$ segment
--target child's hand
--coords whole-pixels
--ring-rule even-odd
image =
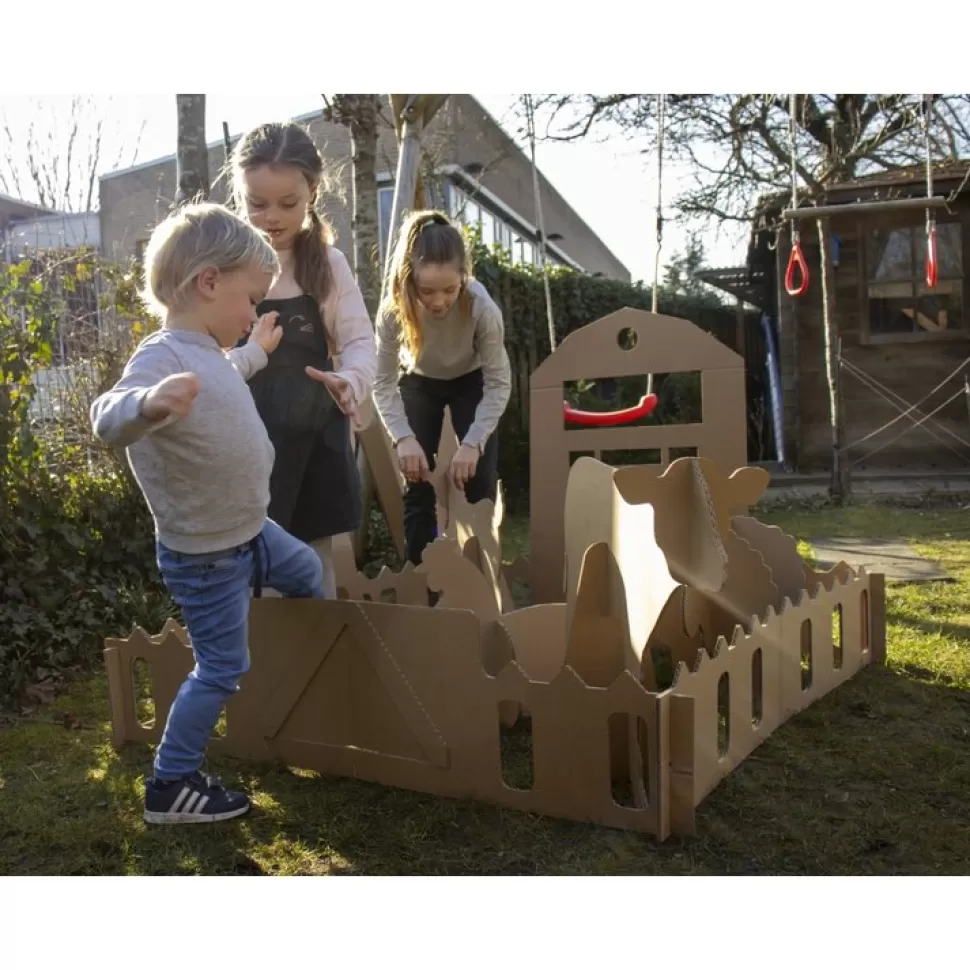
[[[282,328],[277,326],[276,322],[279,315],[277,311],[272,311],[261,316],[253,328],[249,340],[258,344],[268,356],[279,346],[283,333]]]
[[[477,448],[466,444],[461,444],[451,463],[450,470],[450,476],[455,486],[463,490],[466,484],[475,474],[480,456]]]
[[[352,386],[345,378],[340,377],[332,372],[322,371],[307,365],[306,372],[311,378],[325,384],[341,411],[353,419],[357,418],[357,405]]]
[[[149,421],[159,421],[173,415],[179,418],[186,416],[190,412],[192,404],[200,389],[198,378],[192,371],[171,375],[152,387],[141,403],[141,415]]]
[[[428,480],[430,475],[429,465],[424,451],[415,437],[409,436],[400,440],[395,448],[400,468],[408,482],[416,482]]]

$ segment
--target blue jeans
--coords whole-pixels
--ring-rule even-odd
[[[310,547],[292,536],[268,518],[259,536],[251,542],[223,551],[197,555],[177,553],[157,543],[157,556],[164,583],[180,609],[197,663],[180,689],[172,705],[154,763],[154,776],[162,780],[176,780],[196,772],[203,763],[205,750],[226,700],[237,691],[243,674],[249,669],[248,624],[251,585],[270,585],[285,597],[324,599],[322,567],[318,556]]]

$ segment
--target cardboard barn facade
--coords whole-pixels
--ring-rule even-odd
[[[342,598],[335,601],[253,600],[250,617],[251,669],[227,707],[224,736],[212,740],[212,750],[251,761],[277,761],[320,772],[654,834],[692,834],[696,807],[754,748],[793,715],[885,655],[884,578],[840,565],[822,574],[806,566],[794,539],[746,514],[768,483],[767,472],[752,468],[726,469],[707,457],[677,459],[661,472],[643,467],[614,468],[586,456],[569,467],[560,506],[564,551],[551,568],[564,577],[565,597],[521,608],[513,604],[499,539],[502,504],[469,503],[438,481],[443,535],[427,548],[422,564],[368,578],[353,570],[337,576]],[[156,637],[136,629],[128,639],[108,641],[105,651],[115,743],[158,741],[174,695],[194,663],[184,630],[172,621]],[[134,665],[140,660],[149,668],[155,723],[140,723]],[[532,736],[528,751],[507,749],[510,727],[519,741]],[[441,594],[430,607],[428,590]]]
[[[659,475],[677,457],[687,454],[710,459],[728,473],[746,464],[745,360],[718,340],[686,320],[628,308],[615,312],[568,335],[556,350],[540,364],[530,379],[530,577],[534,603],[560,601],[564,594],[562,566],[565,546],[563,508],[570,465],[576,456],[584,454],[606,461],[611,452],[629,451],[654,452],[657,461],[638,465]],[[638,426],[568,427],[563,419],[564,384],[575,381],[700,372],[702,421],[698,423],[661,424],[654,421]]]

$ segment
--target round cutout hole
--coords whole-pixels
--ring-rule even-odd
[[[620,348],[626,351],[632,350],[636,347],[638,340],[638,334],[636,330],[632,328],[624,328],[618,332],[617,341]]]

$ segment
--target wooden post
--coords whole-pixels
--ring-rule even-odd
[[[856,214],[877,211],[937,208],[947,206],[947,199],[943,196],[891,199],[881,201],[848,203],[822,206],[804,206],[793,209],[782,210],[781,218],[786,221],[812,218],[817,219],[826,218],[832,215]]]
[[[795,301],[788,295],[783,283],[786,264],[790,252],[791,244],[788,234],[780,233],[776,248],[776,291],[778,295],[778,353],[782,403],[782,423],[786,461],[793,470],[797,469],[802,437],[801,430],[799,349],[798,317]]]
[[[869,626],[871,657],[872,663],[885,663],[887,650],[886,627],[885,582],[885,575],[881,573],[872,573],[869,578],[869,595],[868,600],[870,613]]]
[[[394,195],[383,270],[382,300],[386,293],[396,240],[403,218],[404,212],[412,208],[414,204],[420,164],[420,143],[423,124],[423,118],[419,112],[416,96],[411,96],[401,114],[402,121]]]

